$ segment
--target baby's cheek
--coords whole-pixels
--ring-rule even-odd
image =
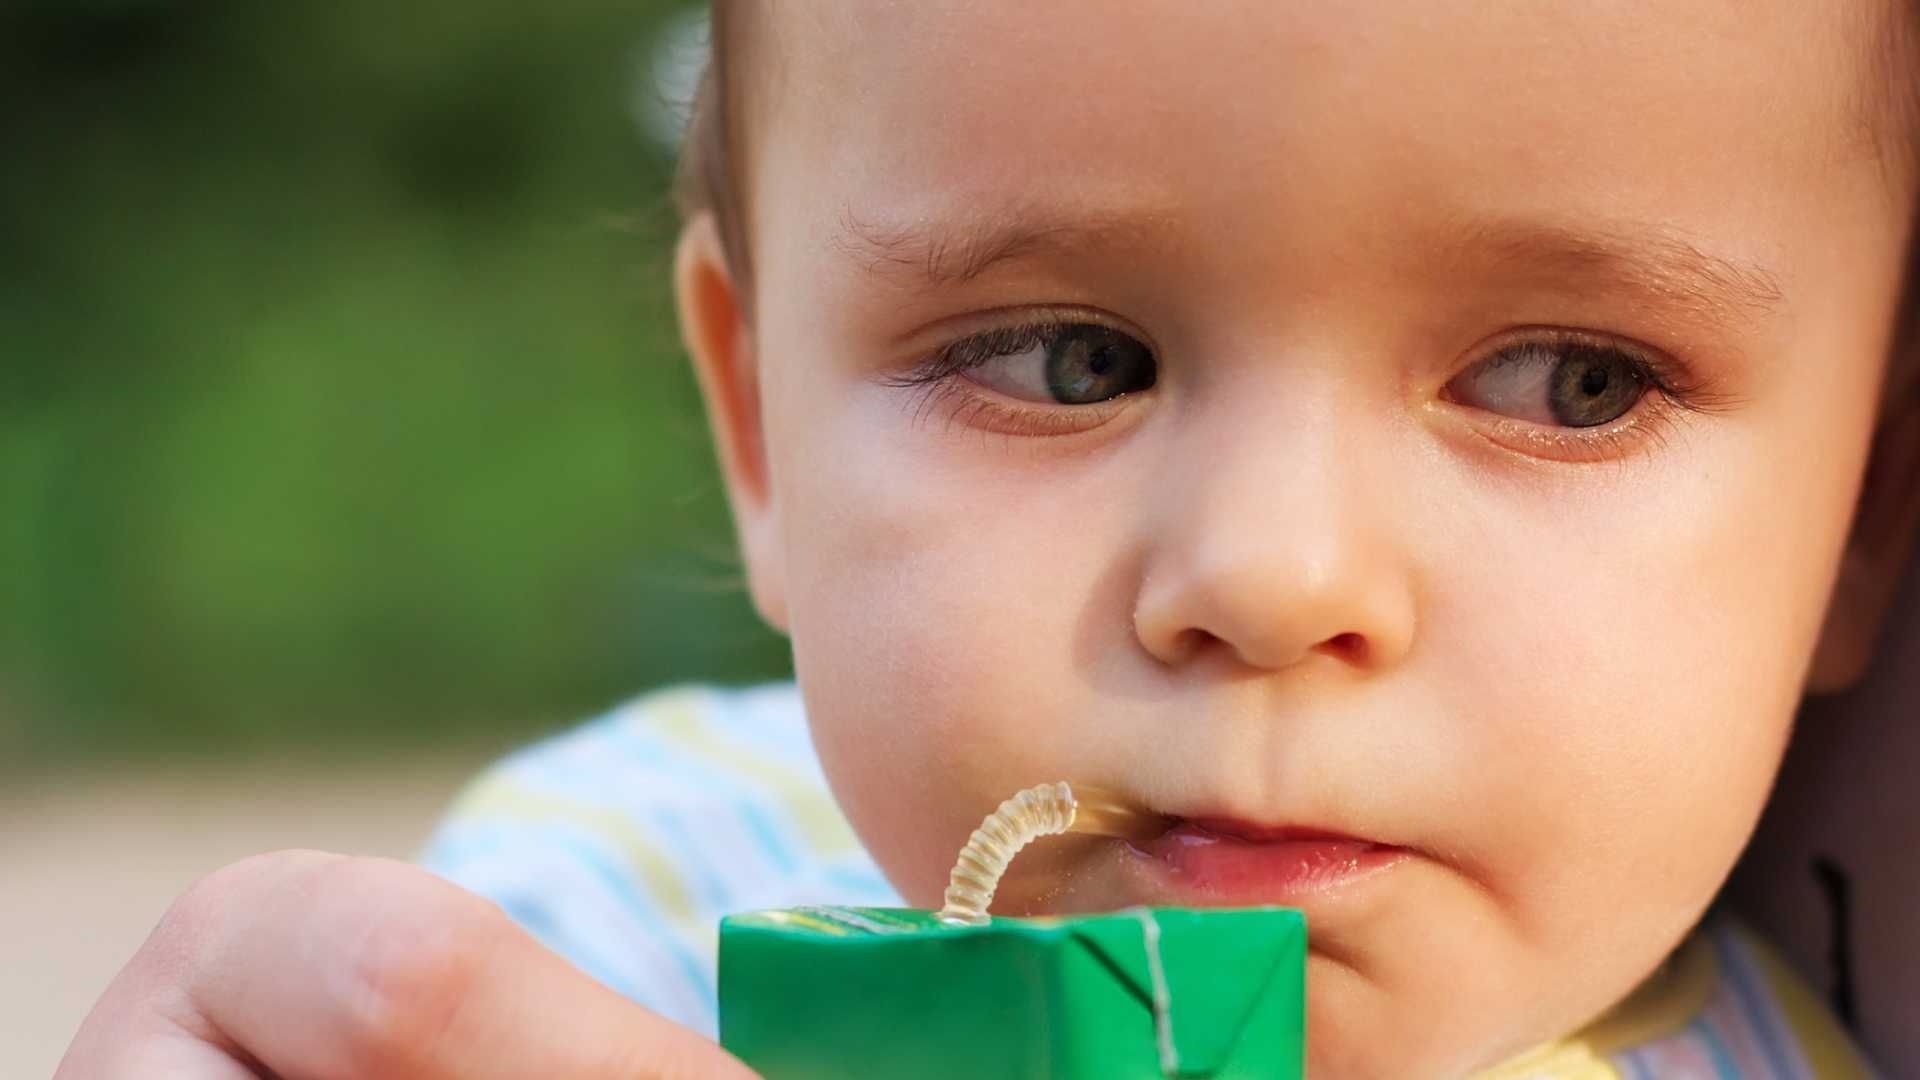
[[[935,907],[952,860],[972,829],[999,800],[1034,783],[1061,778],[1045,717],[1059,711],[1050,704],[1044,657],[1007,635],[966,634],[961,627],[1005,627],[1004,615],[968,597],[908,597],[927,618],[881,616],[903,596],[885,582],[842,579],[805,611],[807,617],[841,626],[831,637],[807,635],[796,612],[796,670],[804,692],[817,746],[836,795],[868,848],[911,902]]]
[[[937,414],[919,421],[902,391],[842,386],[828,394],[809,383],[797,391],[817,396],[796,406],[807,422],[781,425],[781,460],[814,463],[780,478],[787,598],[796,669],[828,780],[864,843],[910,902],[936,905],[957,852],[984,815],[1017,790],[1042,782],[1085,778],[1095,725],[1087,674],[1127,646],[1131,595],[1121,567],[1137,499],[1089,476],[1098,458],[1063,459],[1038,440],[1019,441],[944,424]]]
[[[1466,745],[1483,759],[1462,802],[1457,831],[1466,857],[1482,865],[1519,938],[1533,943],[1544,965],[1631,978],[1653,964],[1708,903],[1744,843],[1766,794],[1794,706],[1806,631],[1807,551],[1793,540],[1731,560],[1724,553],[1749,547],[1764,499],[1760,480],[1729,461],[1710,471],[1714,491],[1687,487],[1690,477],[1643,474],[1584,503],[1565,500],[1503,506],[1504,544],[1453,564],[1466,569],[1429,597],[1428,628],[1454,642],[1448,661],[1431,672],[1436,711],[1471,732]],[[1777,584],[1763,593],[1752,589],[1755,574]]]
[[[790,552],[789,602],[796,668],[823,763],[837,796],[864,842],[911,903],[936,906],[955,854],[981,818],[1008,794],[1035,783],[1062,779],[1074,756],[1074,733],[1059,721],[1082,711],[1071,695],[1070,644],[1083,599],[1070,567],[1050,567],[1047,549],[1024,526],[987,528],[965,512],[966,501],[883,497],[864,503],[839,501],[830,513],[809,516],[805,549]],[[911,491],[904,482],[876,490]]]

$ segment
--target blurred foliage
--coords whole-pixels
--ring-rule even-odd
[[[666,153],[641,136],[632,112],[652,42],[674,6],[624,0],[255,3],[178,0],[16,0],[0,14],[0,695],[0,763],[129,754],[372,747],[467,734],[497,740],[565,722],[657,681],[756,678],[787,671],[784,643],[757,625],[740,587],[698,402],[674,335],[664,273],[672,231]]]

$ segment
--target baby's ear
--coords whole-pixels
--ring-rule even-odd
[[[717,452],[754,605],[764,621],[785,633],[787,620],[778,527],[763,435],[759,373],[752,331],[740,287],[730,269],[714,214],[702,211],[683,226],[675,255],[674,286],[682,340],[692,359]]]
[[[1920,522],[1920,321],[1912,317],[1920,312],[1912,303],[1889,366],[1887,381],[1851,533],[1809,673],[1806,689],[1819,693],[1836,692],[1852,686],[1865,674],[1911,558],[1916,527]]]

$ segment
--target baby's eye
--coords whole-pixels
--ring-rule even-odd
[[[1095,323],[1062,323],[995,332],[962,344],[957,351],[968,356],[961,370],[968,379],[1023,401],[1069,405],[1093,404],[1153,386],[1158,368],[1150,347],[1127,333]]]
[[[1621,349],[1596,342],[1547,340],[1517,343],[1504,348],[1450,381],[1446,390],[1454,400],[1467,405],[1545,425],[1592,427],[1617,419],[1633,407],[1654,383],[1646,364]]]

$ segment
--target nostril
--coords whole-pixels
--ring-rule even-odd
[[[1368,643],[1362,635],[1352,632],[1343,632],[1327,640],[1323,645],[1324,649],[1338,658],[1357,665],[1365,662],[1368,652]]]
[[[1173,662],[1182,663],[1192,660],[1220,639],[1209,631],[1197,628],[1189,628],[1180,632],[1173,641]]]

